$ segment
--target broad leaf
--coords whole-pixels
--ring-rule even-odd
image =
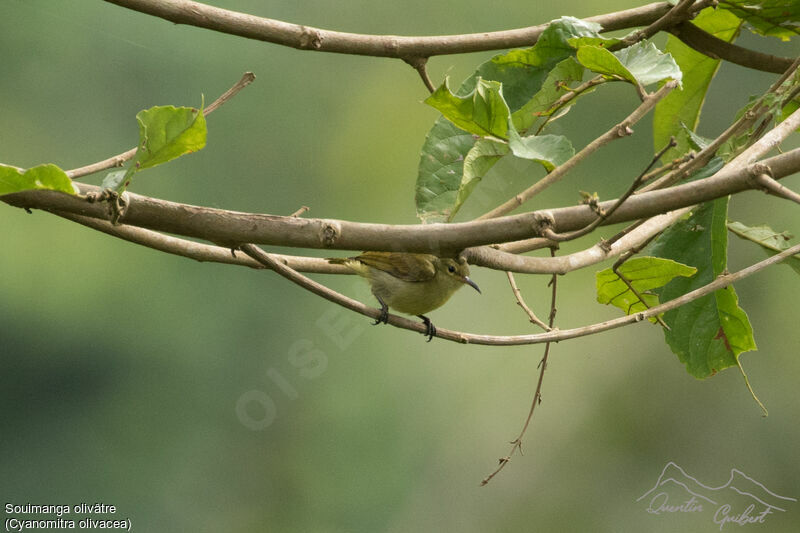
[[[692,131],[696,130],[705,96],[711,81],[719,67],[719,61],[699,53],[684,44],[674,36],[669,35],[665,51],[670,53],[683,73],[681,89],[674,90],[657,104],[654,111],[653,126],[654,146],[656,151],[663,149],[668,143],[671,136],[675,136],[678,141],[678,146],[668,151],[664,157],[666,161],[680,156],[688,151],[686,136],[681,134],[681,124],[685,124]],[[706,8],[694,19],[693,23],[707,32],[725,41],[732,41],[738,33],[742,21],[728,11],[718,9]]]
[[[785,102],[786,95],[795,93],[800,87],[800,74],[796,73],[786,80],[776,92],[768,93],[762,97],[751,96],[748,103],[739,110],[736,115],[737,120],[753,109],[757,105],[766,107],[763,118],[750,125],[750,127],[727,140],[716,153],[726,161],[731,160],[749,146],[755,139],[756,132],[760,129],[763,120],[770,118],[777,123],[783,120],[797,108],[796,100]]]
[[[139,170],[156,166],[174,159],[183,155],[197,151],[205,147],[206,141],[206,124],[202,109],[170,106],[158,106],[146,110],[140,111],[136,117],[139,124],[140,136],[139,150],[136,159]]]
[[[739,222],[728,222],[727,227],[730,231],[739,237],[748,240],[757,244],[764,248],[768,255],[774,255],[792,247],[790,240],[794,237],[786,232],[779,233],[764,225],[753,227],[749,227]],[[786,259],[783,263],[791,267],[796,273],[800,274],[800,253]]]
[[[604,48],[597,46],[581,46],[577,52],[577,60],[588,69],[608,77],[619,77],[632,83],[644,86],[664,80],[671,79],[681,82],[682,72],[670,54],[661,52],[651,43],[641,42],[613,53]]]
[[[557,64],[548,73],[546,78],[539,91],[524,105],[512,114],[513,123],[518,131],[524,131],[531,127],[538,117],[549,115],[558,110],[552,106],[561,97],[569,92],[570,83],[574,84],[582,80],[584,69],[573,57],[568,57]],[[577,98],[571,98],[564,107],[572,106],[577,102]],[[584,94],[591,92],[586,90]]]
[[[720,2],[719,7],[728,10],[740,18],[745,20],[754,32],[763,35],[776,37],[786,41],[793,37],[797,37],[800,33],[800,4],[795,0],[764,0],[760,1],[744,0],[725,0]]]
[[[101,187],[105,189],[120,190],[122,189],[127,177],[129,170],[116,170],[108,173],[104,178],[101,183]]]
[[[69,194],[74,194],[78,192],[70,179],[63,170],[53,164],[43,164],[26,170],[22,172],[13,167],[0,164],[0,195],[29,190],[51,190],[63,192]]]
[[[562,59],[574,53],[574,48],[587,42],[585,38],[591,39],[592,44],[606,43],[606,47],[619,41],[600,36],[602,28],[598,23],[583,20],[568,16],[565,16],[551,22],[533,47],[526,49],[517,49],[491,59],[497,64],[506,64],[515,63],[538,67],[550,67]]]
[[[690,277],[694,275],[697,269],[666,259],[655,257],[638,257],[627,261],[620,266],[618,271],[634,287],[635,292],[610,268],[596,273],[597,298],[598,302],[606,305],[611,304],[621,309],[628,315],[644,311],[659,304],[658,296],[649,291],[656,288],[662,287],[677,276]],[[650,322],[656,322],[656,318],[650,317]],[[637,297],[636,292],[640,295],[644,302]]]
[[[671,329],[665,331],[666,341],[690,374],[698,378],[706,378],[721,370],[738,364],[738,357],[743,352],[756,349],[752,329],[746,314],[738,305],[738,298],[733,287],[729,286],[664,314],[664,320]],[[650,254],[697,267],[698,273],[691,278],[676,278],[657,292],[662,301],[668,301],[707,284],[725,271],[727,259],[727,243],[726,222],[728,198],[722,198],[703,205],[687,219],[680,221],[664,232],[651,247]]]
[[[479,66],[475,73],[462,84],[453,94],[463,98],[476,88],[478,78],[502,82],[504,99],[512,113],[520,109],[543,88],[543,83],[552,69],[561,61],[575,54],[568,41],[573,38],[588,37],[600,38],[598,25],[569,17],[565,17],[551,23],[533,47],[525,50],[513,50],[495,57]],[[429,132],[421,151],[418,176],[415,189],[416,197],[417,215],[424,222],[442,222],[448,220],[456,210],[456,199],[464,196],[457,194],[462,184],[464,159],[477,141],[477,137],[455,126],[444,117],[440,117]],[[528,120],[518,115],[513,119],[519,122],[520,129],[528,129],[522,124]]]
[[[511,112],[502,95],[501,82],[486,80],[478,76],[475,90],[463,97],[455,95],[450,91],[447,80],[433,93],[424,102],[440,111],[443,116],[460,128],[466,131],[483,137],[490,136],[502,139],[507,139],[508,120]]]
[[[456,194],[456,198],[447,217],[448,221],[452,220],[455,214],[477,185],[496,162],[509,153],[509,148],[508,144],[487,139],[480,139],[474,145],[465,158],[463,166],[463,174],[460,186]]]
[[[157,106],[139,112],[136,116],[139,127],[139,144],[135,158],[122,177],[116,172],[109,173],[103,181],[103,185],[122,191],[127,187],[133,174],[141,170],[153,167],[172,160],[183,155],[197,151],[205,147],[207,132],[205,118],[201,109],[185,107],[165,106]]]
[[[461,185],[464,172],[464,156],[469,153],[475,143],[475,136],[457,127],[444,118],[439,118],[429,132],[425,140],[420,158],[415,198],[418,216],[424,223],[433,222],[444,222],[450,220],[460,205],[456,201]]]
[[[544,135],[520,137],[512,126],[509,130],[509,147],[516,157],[535,161],[543,165],[548,172],[552,171],[555,167],[562,164],[575,154],[574,149],[566,137],[559,135]]]

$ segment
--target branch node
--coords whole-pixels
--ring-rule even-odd
[[[631,127],[625,124],[619,124],[617,128],[616,133],[619,138],[624,137],[632,135],[634,132]]]
[[[302,26],[299,41],[299,48],[306,50],[318,50],[322,48],[322,37],[317,29],[305,26]]]
[[[546,230],[549,230],[555,226],[555,219],[551,212],[543,210],[535,213],[533,224],[533,228],[540,236],[543,235]]]
[[[325,247],[332,247],[341,234],[341,228],[337,221],[325,221],[322,226],[320,232],[320,237],[321,241]]]

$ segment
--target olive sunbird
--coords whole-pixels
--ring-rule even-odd
[[[381,305],[381,313],[375,324],[388,322],[388,308],[408,314],[415,315],[422,319],[426,326],[426,334],[429,342],[436,333],[436,329],[425,314],[443,305],[461,286],[468,284],[480,293],[479,286],[469,278],[469,268],[464,259],[442,258],[435,255],[397,252],[365,252],[358,256],[347,258],[328,258],[331,264],[342,264],[368,280],[372,292]]]

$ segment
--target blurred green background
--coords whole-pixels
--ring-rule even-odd
[[[519,455],[486,487],[479,486],[518,431],[530,406],[542,347],[465,347],[386,327],[369,327],[369,321],[313,296],[270,272],[199,263],[141,248],[40,212],[31,215],[0,203],[0,345],[1,493],[3,504],[106,502],[139,531],[720,531],[708,514],[651,516],[636,499],[653,485],[669,460],[708,485],[722,485],[736,467],[781,495],[800,498],[797,296],[797,275],[782,265],[737,284],[741,304],[750,315],[760,350],[741,359],[770,416],[764,419],[734,368],[701,383],[688,375],[654,326],[642,325],[554,345],[541,404]],[[207,149],[137,176],[132,190],[165,199],[236,210],[286,214],[308,204],[309,216],[389,223],[415,223],[413,189],[420,146],[437,113],[421,103],[427,94],[414,71],[400,61],[305,52],[174,24],[98,1],[5,0],[0,5],[0,162],[26,167],[50,161],[69,169],[117,154],[137,143],[136,112],[154,105],[199,105],[203,93],[208,104],[249,69],[257,81],[210,117]],[[226,0],[214,5],[314,26],[364,33],[431,34],[491,31],[540,23],[562,15],[585,16],[636,6],[634,1],[503,2],[355,1],[346,2]],[[573,205],[581,188],[608,198],[618,195],[652,157],[649,122],[642,121],[633,137],[612,144],[529,207]],[[533,331],[513,300],[503,273],[475,268],[472,275],[484,292],[462,291],[432,318],[444,328],[508,335]],[[553,129],[581,146],[625,116],[637,102],[633,89],[615,83],[585,99]],[[774,77],[726,64],[713,84],[699,133],[713,137],[725,127],[749,96],[764,90]],[[594,303],[594,268],[560,279],[558,325],[571,328],[616,316],[616,310]],[[733,199],[731,218],[800,233],[797,207],[756,192]],[[540,175],[530,167],[507,165],[496,178],[508,192],[476,198],[465,204],[460,220],[483,212]],[[429,72],[437,85],[446,74],[459,82],[492,53],[432,58]],[[517,276],[524,295],[541,317],[547,314],[547,277]],[[746,530],[797,531],[800,503]],[[730,236],[732,270],[762,259],[761,251]],[[798,55],[798,45],[744,35],[739,42],[782,55]],[[319,277],[336,289],[372,302],[358,278]],[[797,175],[785,183],[800,188]]]

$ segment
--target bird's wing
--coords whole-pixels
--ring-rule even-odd
[[[354,259],[366,265],[388,273],[395,277],[407,281],[426,281],[431,279],[435,276],[436,272],[433,260],[435,256],[427,254],[417,254],[390,252],[365,252]]]

